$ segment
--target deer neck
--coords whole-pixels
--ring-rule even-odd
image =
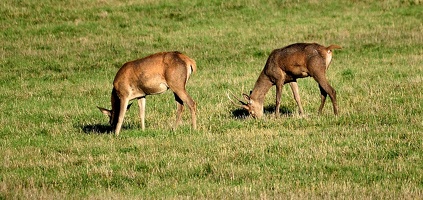
[[[263,105],[264,100],[267,93],[272,86],[274,84],[270,81],[269,77],[262,72],[257,80],[253,89],[250,95],[250,97],[253,101],[257,101],[260,105]]]
[[[112,111],[111,120],[111,124],[112,126],[116,126],[117,122],[118,122],[118,118],[120,110],[120,104],[121,102],[118,96],[117,92],[115,88],[113,88],[111,96]]]

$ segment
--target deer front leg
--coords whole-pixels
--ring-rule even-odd
[[[118,136],[120,132],[123,122],[125,114],[127,109],[126,109],[128,105],[128,100],[126,99],[122,100],[121,98],[120,102],[121,101],[119,109],[119,111],[117,123],[115,128],[115,132],[116,136]]]
[[[299,114],[302,115],[304,114],[303,108],[301,102],[301,100],[299,94],[299,88],[297,82],[291,82],[290,85],[293,95],[298,107],[299,107]]]
[[[146,101],[146,97],[143,97],[138,99],[139,110],[140,122],[142,130],[145,130],[145,113]]]
[[[276,102],[275,111],[275,116],[278,117],[280,116],[280,111],[279,111],[280,109],[281,97],[283,85],[283,82],[278,82],[276,85],[276,100],[275,104]]]

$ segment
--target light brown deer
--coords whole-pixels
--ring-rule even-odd
[[[176,121],[173,128],[177,128],[181,121],[184,104],[188,105],[191,112],[192,124],[193,129],[196,129],[196,104],[186,91],[185,87],[190,75],[196,71],[196,62],[187,56],[179,52],[161,52],[136,60],[125,63],[119,70],[116,75],[113,83],[113,87],[111,97],[112,110],[98,107],[102,113],[110,117],[110,123],[116,135],[119,135],[122,125],[125,113],[127,109],[129,101],[134,99],[138,99],[140,122],[143,131],[145,128],[145,117],[146,95],[160,94],[166,91],[170,88],[173,92],[177,104]]]
[[[276,116],[279,115],[280,102],[282,89],[283,85],[287,83],[291,83],[290,85],[298,105],[301,113],[303,112],[298,91],[298,86],[296,82],[297,78],[303,78],[311,76],[319,85],[321,96],[321,103],[319,109],[319,113],[321,113],[324,106],[327,95],[330,97],[333,105],[334,114],[338,115],[338,108],[336,98],[336,92],[329,83],[326,77],[326,72],[332,60],[332,49],[341,49],[341,47],[337,45],[332,45],[325,47],[316,43],[296,43],[282,48],[273,50],[269,56],[265,66],[258,78],[250,95],[242,94],[247,102],[237,99],[242,104],[237,104],[247,110],[252,117],[259,118],[263,116],[263,105],[265,96],[270,88],[274,85],[276,85]]]

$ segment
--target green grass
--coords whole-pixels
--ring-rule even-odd
[[[301,198],[384,199],[418,199],[423,197],[423,112],[422,88],[423,84],[423,7],[421,1],[304,1],[201,1],[47,1],[21,1],[8,0],[0,2],[0,199],[101,199],[166,198],[220,199],[224,198],[245,199]],[[171,132],[176,106],[171,92],[147,97],[146,130],[140,131],[136,106],[127,113],[123,130],[119,137],[109,134],[107,120],[95,106],[110,107],[110,94],[114,75],[123,63],[158,51],[182,51],[197,61],[198,71],[189,81],[187,89],[198,104],[198,131],[191,130],[189,112],[185,110],[183,126]],[[273,87],[266,97],[265,106],[269,110],[261,121],[242,117],[243,112],[231,104],[224,94],[229,89],[238,94],[249,91],[253,86],[271,50],[297,42],[317,42],[324,45],[337,44],[344,48],[336,51],[327,75],[330,82],[337,91],[340,116],[333,117],[330,100],[326,104],[323,115],[317,115],[320,98],[316,83],[311,78],[298,80],[306,117],[298,117],[295,103],[289,89],[285,88],[282,100],[282,117],[276,118],[273,114],[275,92]]]

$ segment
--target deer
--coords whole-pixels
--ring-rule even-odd
[[[177,104],[176,119],[173,129],[176,129],[181,122],[184,104],[188,106],[191,112],[192,128],[196,130],[196,103],[186,91],[186,85],[191,74],[195,73],[197,68],[195,60],[191,59],[186,55],[175,51],[173,52],[161,52],[153,54],[143,58],[127,62],[118,70],[113,82],[113,88],[111,94],[111,103],[112,109],[110,110],[100,107],[97,108],[103,113],[109,117],[109,122],[116,136],[118,136],[121,130],[125,114],[129,108],[128,103],[132,100],[137,99],[139,107],[139,113],[141,129],[145,131],[145,118],[146,96],[151,95],[161,94],[169,89],[173,91],[175,100]]]
[[[280,101],[283,85],[289,83],[301,114],[304,112],[301,105],[298,86],[297,79],[301,78],[312,77],[318,83],[320,91],[321,101],[318,111],[321,115],[328,94],[330,98],[333,106],[334,115],[338,115],[338,109],[335,89],[329,83],[326,77],[326,72],[332,60],[333,52],[334,49],[342,49],[337,45],[331,45],[326,47],[316,43],[295,43],[282,48],[273,50],[270,54],[265,65],[258,78],[250,95],[242,94],[246,102],[241,100],[231,93],[235,97],[239,104],[232,100],[228,94],[228,98],[236,105],[248,111],[250,116],[254,118],[261,118],[264,113],[263,105],[266,94],[272,86],[276,85],[276,102],[275,115],[279,116]]]

